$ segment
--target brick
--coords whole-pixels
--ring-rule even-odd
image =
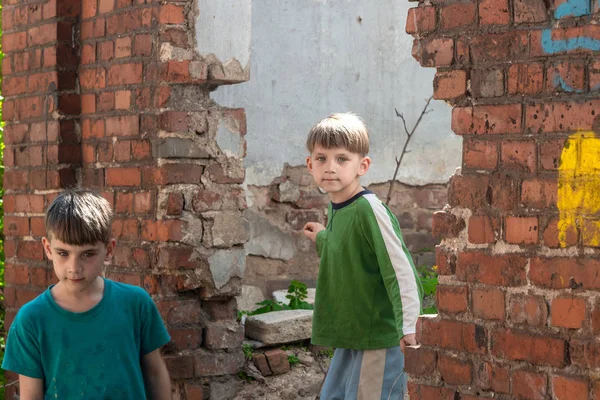
[[[578,366],[590,369],[591,368],[596,368],[600,367],[600,345],[594,340],[582,340],[572,339],[569,347],[572,364]]]
[[[501,142],[501,162],[503,167],[507,170],[531,172],[535,172],[537,167],[537,150],[536,143],[532,141],[516,141],[512,140],[510,141],[505,141]]]
[[[200,261],[196,260],[191,260],[193,253],[193,249],[185,246],[181,246],[179,247],[163,247],[158,250],[158,267],[170,269],[195,269],[200,265]]]
[[[181,5],[171,4],[168,3],[160,6],[159,15],[159,24],[184,24],[185,20],[184,6]]]
[[[23,260],[35,260],[40,261],[44,260],[44,254],[42,246],[40,242],[36,241],[19,241],[17,247],[17,257]]]
[[[572,60],[555,63],[547,69],[546,90],[552,92],[556,91],[567,92],[583,92],[586,90],[585,73],[585,62],[582,60]]]
[[[110,117],[106,119],[106,132],[107,136],[139,136],[139,115],[132,115],[130,116],[124,116]]]
[[[175,356],[169,355],[167,356],[163,356],[163,359],[166,365],[169,372],[169,376],[173,379],[179,379],[194,378],[194,357],[190,355],[181,355]]]
[[[163,242],[170,241],[179,241],[183,238],[182,229],[183,221],[179,220],[163,220],[153,221],[145,220],[142,225],[142,239],[150,241],[159,241]]]
[[[468,231],[468,239],[470,243],[479,244],[494,243],[496,239],[496,234],[498,234],[499,223],[497,219],[486,216],[472,216],[469,218]]]
[[[590,91],[595,92],[600,90],[600,60],[598,61],[592,62],[589,67],[589,75],[590,87]],[[597,6],[600,7],[600,3],[597,3]]]
[[[521,195],[521,200],[523,204],[529,207],[540,208],[555,208],[557,203],[558,184],[555,179],[547,179],[535,178],[533,179],[524,180],[522,184]]]
[[[433,214],[432,227],[432,235],[435,237],[441,237],[448,238],[455,237],[463,230],[465,226],[465,222],[462,218],[458,218],[453,214],[443,211],[438,211]]]
[[[407,348],[405,355],[405,364],[404,368],[406,372],[412,376],[421,377],[425,377],[433,375],[436,371],[437,359],[437,355],[435,351],[423,348],[415,349]]]
[[[107,41],[101,42],[96,45],[97,49],[97,59],[101,61],[111,61],[114,57],[115,54],[114,49],[114,43],[111,39]]]
[[[256,366],[263,376],[269,376],[273,374],[273,373],[270,368],[266,357],[264,353],[254,353],[253,356],[253,362],[255,366]]]
[[[202,385],[186,383],[185,386],[185,392],[187,397],[186,398],[191,400],[196,399],[204,399],[204,395],[205,391]]]
[[[276,349],[270,350],[264,352],[270,367],[274,375],[282,374],[287,372],[290,370],[290,366],[287,353],[280,349]]]
[[[15,197],[15,205],[14,212],[35,213],[44,213],[44,196],[40,195],[33,195],[17,194]],[[6,210],[5,210],[5,212],[11,212]]]
[[[198,83],[206,81],[208,74],[208,69],[206,64],[187,61],[169,61],[167,65],[167,81],[173,83]]]
[[[135,219],[114,219],[112,226],[112,232],[115,237],[120,240],[135,240],[139,237],[138,233],[139,229],[139,222]]]
[[[27,32],[18,32],[16,33],[4,34],[2,40],[2,47],[4,52],[8,53],[25,49],[27,48]]]
[[[132,39],[129,35],[128,37],[117,38],[115,44],[115,58],[121,58],[130,57],[132,53]]]
[[[508,25],[510,22],[510,14],[508,0],[483,0],[479,5],[479,25]]]
[[[537,373],[525,371],[515,371],[513,374],[513,395],[519,398],[534,400],[542,400],[546,399],[547,389],[547,379],[545,375]]]
[[[141,171],[137,168],[106,168],[106,184],[110,186],[141,186]]]
[[[439,387],[429,386],[422,384],[417,384],[413,382],[408,382],[408,389],[409,395],[411,400],[454,400],[458,393],[455,389],[444,387]]]
[[[509,300],[509,312],[508,316],[510,321],[515,324],[525,324],[540,327],[545,326],[548,315],[548,307],[543,297],[532,295],[512,295]]]
[[[153,208],[153,193],[149,192],[134,193],[134,209],[136,213],[141,214],[147,214],[151,212]]]
[[[130,142],[126,140],[122,141],[113,142],[114,161],[119,162],[125,162],[130,161],[131,155],[131,149]]]
[[[5,96],[14,96],[22,94],[27,93],[27,77],[20,77],[8,77],[4,79],[2,86],[2,90]]]
[[[28,218],[24,217],[12,217],[6,216],[4,219],[4,234],[7,236],[26,236],[30,233],[29,224]]]
[[[290,225],[293,230],[302,230],[306,223],[311,222],[318,222],[322,221],[321,214],[319,211],[313,210],[290,210],[286,216],[286,220]],[[221,197],[215,193],[216,197],[216,201]],[[430,227],[431,223],[427,226]]]
[[[242,351],[237,351],[229,353],[213,352],[206,352],[202,351],[195,354],[195,375],[200,377],[207,376],[234,375],[237,373],[244,363],[244,357]]]
[[[459,313],[467,311],[468,307],[468,286],[452,286],[439,284],[437,287],[437,301],[436,303],[439,310],[448,313]]]
[[[440,275],[450,275],[454,274],[455,266],[455,256],[446,252],[441,246],[436,246],[436,261],[437,273]]]
[[[114,93],[112,92],[105,92],[98,95],[97,108],[99,112],[106,112],[113,111],[114,109],[115,100]]]
[[[106,31],[105,26],[106,28],[105,19],[103,18],[96,18],[95,20],[83,22],[81,30],[82,39],[85,40],[93,38],[103,37]]]
[[[138,84],[142,82],[142,63],[130,63],[128,64],[121,64],[113,65],[109,68],[107,80],[109,86],[114,86],[129,85],[134,84]]]
[[[556,289],[569,288],[596,289],[600,289],[600,261],[594,259],[544,258],[539,257],[531,259],[530,275],[532,283],[538,286]]]
[[[480,370],[479,379],[480,380],[482,389],[490,389],[498,393],[509,393],[510,389],[510,370],[499,365],[487,362],[482,365]]]
[[[514,20],[516,24],[525,23],[533,23],[542,22],[546,21],[548,17],[546,7],[544,0],[515,0],[513,4],[514,10]]]
[[[564,147],[568,140],[562,139],[557,140],[549,140],[544,142],[540,144],[540,164],[543,169],[548,170],[558,170],[560,162],[560,158]]]
[[[499,255],[491,256],[482,252],[463,252],[458,254],[458,262],[456,268],[456,276],[459,280],[471,283],[480,283],[489,285],[506,286],[521,286],[527,283],[526,271],[527,259],[517,255]]]
[[[557,400],[565,400],[588,399],[588,381],[580,378],[581,377],[570,377],[556,375],[552,377],[552,387],[554,395]]]
[[[130,110],[131,92],[126,90],[127,91],[117,91],[115,94],[115,108],[119,110]]]
[[[100,14],[104,14],[112,12],[114,9],[115,4],[115,0],[98,0],[99,2],[98,10]]]
[[[133,56],[148,56],[152,55],[152,36],[145,34],[139,34],[134,37],[133,50]]]
[[[521,129],[521,105],[517,104],[510,104],[508,105],[490,105],[470,107],[454,107],[452,114],[452,128],[455,133],[460,134],[503,134],[520,133]]]
[[[461,360],[455,357],[444,355],[440,355],[438,359],[438,369],[442,377],[443,381],[450,385],[467,385],[471,383],[472,377],[472,367],[470,362],[463,360]]]
[[[58,23],[52,23],[34,27],[28,28],[28,36],[27,40],[28,46],[44,45],[58,40]]]
[[[502,290],[494,289],[475,289],[472,291],[473,313],[475,316],[483,319],[498,320],[504,321],[505,317],[505,295]]]
[[[558,102],[533,105],[526,106],[526,112],[527,130],[531,133],[543,133],[566,132],[570,133],[579,130],[592,130],[594,121],[597,115],[597,110],[600,109],[600,100],[589,100],[584,102]]]
[[[129,192],[116,192],[115,213],[127,213],[129,214],[133,213],[133,194]]]
[[[95,90],[104,88],[106,85],[106,81],[105,70],[102,68],[94,69],[93,67],[88,69],[84,69],[80,71],[80,82],[82,89],[87,90]]]
[[[539,241],[539,229],[537,217],[516,217],[508,216],[505,220],[505,238],[508,243],[517,244],[537,244]]]
[[[422,318],[420,328],[417,333],[417,340],[424,345],[429,346],[438,346],[443,348],[480,354],[484,354],[487,350],[487,332],[485,328],[479,325],[450,320],[443,320],[435,318]]]
[[[577,329],[581,328],[586,317],[586,304],[585,299],[581,298],[567,297],[561,297],[553,299],[551,306],[551,314],[552,326],[568,328],[573,329]]]
[[[450,178],[448,194],[448,198],[449,204],[453,207],[457,206],[462,207],[469,208],[474,211],[479,208],[489,205],[488,196],[488,191],[489,177],[486,175],[455,175]]]
[[[29,275],[30,267],[23,265],[16,265],[8,263],[5,266],[5,281],[10,283],[14,285],[28,285],[30,281]]]
[[[583,221],[583,225],[581,228],[581,233],[582,241],[584,246],[595,247],[600,247],[600,220],[593,220],[587,219]]]
[[[471,91],[474,96],[479,97],[498,97],[504,95],[504,71],[497,69],[491,69],[479,70],[480,69],[471,71]]]
[[[184,203],[184,197],[182,193],[170,193],[168,197],[167,205],[166,210],[167,208],[167,215],[182,215]]]
[[[435,30],[436,16],[435,11],[435,7],[429,6],[421,6],[408,9],[408,15],[406,25],[406,33],[411,34],[423,34]]]
[[[452,4],[441,8],[440,17],[440,25],[443,30],[447,30],[470,25],[475,23],[476,5],[472,3],[459,3],[457,4]]]
[[[189,350],[193,350],[201,347],[202,339],[202,329],[177,329],[173,328],[168,330],[171,336],[171,340],[175,343],[177,349],[182,351]]]
[[[164,184],[193,184],[199,182],[200,178],[202,175],[204,168],[202,165],[190,164],[165,164],[161,170],[161,182]]]
[[[533,364],[542,365],[548,365],[560,368],[564,367],[566,363],[565,354],[565,349],[566,343],[564,340],[547,336],[541,336],[504,329],[497,329],[492,331],[491,346],[491,351],[494,356],[503,358],[514,361],[525,361]]]
[[[454,70],[452,71],[436,73],[434,80],[434,99],[455,99],[466,94],[467,86],[467,78],[465,70]]]
[[[543,244],[551,248],[559,248],[565,246],[573,246],[577,244],[579,237],[579,233],[577,227],[573,225],[568,225],[564,234],[560,233],[558,228],[559,220],[558,218],[551,218],[548,222],[543,232]]]
[[[238,348],[244,339],[244,327],[236,322],[220,323],[209,324],[205,329],[204,341],[207,349],[212,349]],[[286,362],[287,360],[287,353],[286,355]]]
[[[529,56],[527,51],[529,40],[527,31],[510,31],[505,33],[485,34],[473,37],[471,42],[470,51],[472,62],[476,65],[499,61],[503,62],[520,60]]]
[[[441,38],[427,40],[421,39],[417,45],[416,39],[413,46],[412,55],[424,67],[434,67],[449,66],[452,64],[454,53],[454,43],[453,39]]]

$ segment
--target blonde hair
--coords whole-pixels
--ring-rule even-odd
[[[111,235],[111,228],[113,213],[110,205],[106,199],[96,193],[80,189],[68,189],[60,194],[50,205],[45,214],[45,223],[46,233],[49,239],[56,239],[67,244],[78,246],[85,245],[95,245],[98,241],[108,245]]]
[[[306,144],[308,150],[311,154],[317,144],[326,149],[337,148],[343,148],[353,153],[357,153],[363,156],[367,155],[369,151],[369,140],[368,131],[363,120],[353,113],[335,113],[324,119],[318,123],[310,130]]]

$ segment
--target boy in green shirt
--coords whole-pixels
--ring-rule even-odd
[[[368,132],[362,120],[353,114],[334,114],[314,126],[308,136],[307,147],[310,154],[307,158],[307,166],[317,185],[330,195],[327,227],[317,223],[307,223],[304,228],[305,235],[315,242],[318,254],[321,259],[317,285],[313,323],[312,344],[336,348],[321,394],[322,400],[343,399],[400,399],[404,396],[406,384],[403,353],[405,346],[417,346],[415,337],[416,325],[421,308],[421,286],[409,252],[404,244],[397,219],[377,196],[360,185],[359,178],[368,171],[371,161],[367,155],[369,148]]]
[[[142,288],[112,281],[102,277],[104,262],[112,258],[115,242],[111,237],[112,211],[108,202],[97,194],[80,190],[67,190],[59,195],[48,208],[45,220],[46,236],[42,241],[46,256],[52,262],[58,283],[49,287],[46,291],[20,309],[9,330],[2,368],[19,374],[20,398],[24,400],[59,399],[76,400],[109,399],[113,400],[150,399],[171,400],[171,385],[168,372],[160,353],[160,348],[171,340],[153,301]]]

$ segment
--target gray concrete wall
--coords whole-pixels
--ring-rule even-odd
[[[384,0],[369,2],[358,0],[261,0],[252,2],[251,81],[239,85],[219,87],[212,97],[220,104],[246,108],[248,126],[246,168],[246,185],[267,185],[282,172],[284,164],[303,165],[306,152],[304,144],[307,132],[315,122],[333,112],[354,111],[367,121],[371,133],[373,165],[363,183],[383,182],[392,178],[395,157],[401,150],[405,137],[400,119],[395,116],[394,107],[405,113],[410,127],[415,122],[427,98],[431,95],[434,70],[421,68],[411,55],[412,39],[405,31],[407,11],[410,5],[408,1]],[[445,103],[435,101],[411,143],[411,153],[405,157],[398,179],[409,184],[445,183],[461,161],[461,139],[450,132],[451,110]]]

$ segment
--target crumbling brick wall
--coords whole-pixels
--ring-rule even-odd
[[[412,399],[474,399],[484,398],[513,399],[600,399],[598,324],[599,298],[600,192],[600,98],[600,5],[599,1],[484,0],[421,2],[409,12],[406,30],[415,36],[413,53],[423,66],[438,68],[434,83],[435,97],[447,100],[453,107],[452,128],[463,137],[463,170],[452,177],[448,193],[450,208],[435,215],[432,227],[446,237],[437,249],[439,316],[421,320],[419,337],[424,346],[407,354],[407,368],[413,380],[409,386]]]
[[[114,259],[107,269],[108,278],[144,287],[154,298],[173,338],[164,355],[173,380],[176,399],[226,398],[236,386],[229,377],[236,373],[244,359],[241,351],[242,327],[237,323],[234,296],[238,293],[246,259],[243,247],[249,232],[242,215],[245,204],[241,183],[244,178],[242,155],[222,150],[217,143],[218,132],[226,132],[242,145],[246,131],[244,110],[222,108],[210,99],[210,91],[221,85],[247,80],[242,71],[225,67],[214,57],[201,57],[195,50],[194,26],[198,9],[193,0],[158,2],[123,0],[9,0],[3,2],[4,43],[3,84],[5,131],[5,177],[6,329],[10,326],[18,308],[44,290],[56,278],[44,257],[40,241],[44,233],[43,210],[62,188],[78,185],[96,189],[113,205],[116,215],[112,231],[118,242]],[[7,398],[15,391],[11,386]]]

